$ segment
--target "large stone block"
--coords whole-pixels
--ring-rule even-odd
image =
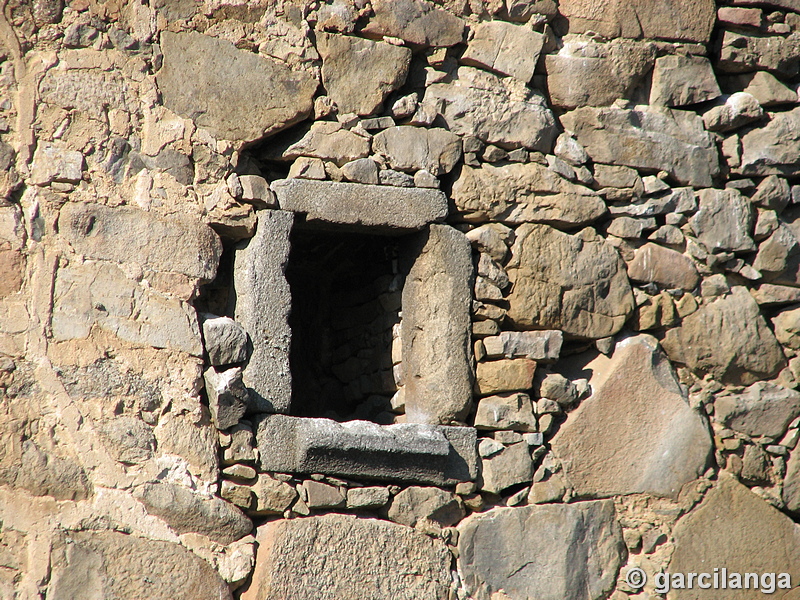
[[[620,37],[631,38],[650,38],[707,43],[709,39],[715,22],[716,8],[714,0],[561,0],[559,7],[561,13],[568,19],[570,32],[577,33],[591,31],[608,38]]]
[[[465,27],[464,21],[424,0],[375,0],[372,4],[374,18],[363,28],[363,33],[367,35],[396,37],[417,46],[452,46],[462,41]]]
[[[766,436],[776,440],[780,439],[786,431],[789,425],[800,413],[800,395],[797,391],[768,382],[758,382],[746,388],[741,394],[733,394],[717,398],[715,402],[715,419],[728,428],[754,438]]]
[[[584,107],[563,115],[562,122],[566,129],[573,132],[588,154],[595,162],[639,168],[666,170],[679,184],[697,187],[711,187],[713,178],[719,174],[719,158],[715,142],[705,129],[701,118],[694,113],[667,109],[632,110],[616,108],[596,108]]]
[[[492,600],[502,598],[510,600],[604,600],[614,587],[619,569],[626,555],[620,524],[616,521],[613,501],[600,501],[493,509],[486,513],[475,515],[459,524],[458,565],[466,588],[475,600]]]
[[[442,128],[427,128],[406,126],[388,128],[377,134],[373,141],[373,150],[387,158],[392,168],[404,171],[413,172],[424,169],[436,176],[449,173],[461,158],[462,152],[462,143],[460,137]]]
[[[163,217],[152,213],[129,207],[112,208],[97,204],[67,203],[61,210],[59,217],[59,234],[65,238],[77,252],[87,257],[124,263],[131,262],[154,271],[175,272],[210,281],[215,277],[222,249],[221,241],[211,228],[199,221],[186,217]]]
[[[230,42],[194,32],[178,33],[162,32],[160,45],[164,55],[164,65],[157,75],[157,82],[164,99],[165,106],[180,115],[194,120],[197,125],[224,139],[241,142],[255,141],[289,126],[305,118],[313,108],[313,96],[319,83],[306,73],[291,69],[285,64],[249,51],[238,49]]]
[[[262,470],[271,472],[313,473],[386,480],[412,481],[440,485],[452,485],[460,481],[473,480],[477,474],[476,431],[466,427],[447,427],[417,424],[406,424],[383,426],[364,421],[353,421],[341,423],[327,419],[292,417],[284,415],[261,415],[256,419],[257,441],[260,451],[260,465]]]
[[[523,25],[517,25],[497,20],[482,23],[476,27],[474,35],[462,57],[462,63],[484,68],[514,77],[526,84],[531,80],[545,40],[545,36]]]
[[[706,468],[712,445],[707,422],[689,406],[687,397],[681,389],[669,363],[652,336],[640,335],[618,343],[611,361],[605,368],[597,369],[592,381],[593,394],[572,413],[552,441],[553,452],[561,459],[566,477],[579,497],[608,497],[619,494],[649,493],[653,495],[677,498],[683,485],[701,476]]]
[[[292,381],[289,363],[291,332],[288,319],[291,309],[291,292],[285,274],[290,248],[289,237],[295,216],[288,211],[266,210],[259,213],[256,235],[251,239],[237,245],[234,268],[235,318],[249,334],[252,345],[250,360],[243,371],[243,381],[250,391],[251,409],[258,412],[288,412],[291,402],[291,389]]]
[[[411,263],[402,293],[403,321],[402,331],[403,379],[405,383],[406,412],[409,422],[418,423],[447,424],[453,421],[464,421],[471,407],[472,371],[471,362],[470,313],[473,272],[470,244],[463,234],[448,226],[434,224],[416,237],[404,251],[406,261]]]
[[[795,77],[800,70],[800,58],[797,54],[800,50],[800,36],[795,32],[786,37],[778,36],[749,35],[736,31],[725,31],[722,37],[720,51],[720,57],[716,67],[721,71],[736,73],[760,70],[767,70],[783,77]]]
[[[770,119],[768,123],[762,127],[752,129],[741,136],[741,166],[738,170],[745,175],[779,175],[794,176],[800,173],[800,167],[796,159],[800,150],[800,107],[787,112],[769,114]]]
[[[55,540],[50,554],[51,574],[47,594],[48,600],[72,600],[76,598],[91,598],[95,600],[112,600],[122,598],[148,598],[154,600],[171,600],[175,598],[191,598],[197,600],[231,600],[232,596],[228,586],[210,564],[182,546],[171,542],[150,540],[113,531],[80,531],[63,533]]]
[[[299,179],[289,179],[274,181],[272,186],[282,210],[305,213],[308,222],[321,222],[379,229],[387,233],[394,231],[402,233],[421,228],[430,223],[443,220],[448,212],[447,198],[440,190],[318,181]]]
[[[443,543],[405,526],[375,519],[364,519],[351,515],[328,514],[301,519],[272,521],[260,527],[257,536],[259,550],[252,582],[241,596],[242,600],[261,600],[283,598],[295,600],[340,600],[344,598],[360,598],[374,600],[448,600],[450,596],[450,573],[451,555]]]

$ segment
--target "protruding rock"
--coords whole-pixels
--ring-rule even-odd
[[[328,94],[335,102],[340,114],[353,113],[360,115],[370,115],[377,111],[388,94],[402,86],[407,77],[411,54],[410,49],[381,42],[374,42],[362,38],[318,32],[316,36],[318,50],[323,61],[322,72],[322,79]]]
[[[663,106],[678,107],[700,103],[717,98],[721,93],[710,62],[706,57],[674,55],[669,55],[656,59],[650,96],[650,103]]]
[[[619,331],[634,308],[633,296],[623,263],[615,248],[600,238],[588,234],[568,235],[545,225],[524,224],[516,230],[517,239],[513,248],[513,256],[506,269],[514,286],[508,297],[509,305],[508,317],[520,328],[540,329],[559,329],[570,335],[594,339],[607,337]]]
[[[694,232],[709,252],[729,251],[734,252],[745,252],[755,250],[755,245],[751,237],[754,221],[753,210],[751,204],[738,190],[732,189],[721,190],[713,189],[704,189],[699,192],[699,210],[692,218],[690,222]]]
[[[762,118],[764,112],[757,100],[747,92],[736,92],[726,99],[724,104],[714,107],[703,115],[703,121],[706,128],[710,131],[726,132],[739,128]]]
[[[333,162],[340,167],[350,161],[365,157],[370,153],[370,143],[368,138],[343,128],[339,123],[327,121],[316,121],[302,138],[285,149],[281,155],[281,159],[294,159],[300,157],[310,157]]]
[[[454,525],[464,517],[465,511],[454,494],[438,488],[413,486],[403,490],[394,497],[388,511],[388,517],[393,521],[413,528],[419,520],[426,519],[432,521],[443,527]]]
[[[247,333],[237,322],[228,317],[219,317],[214,315],[204,314],[202,322],[203,338],[206,351],[213,366],[220,366],[243,362],[247,357]]]
[[[508,446],[501,445],[500,450],[482,459],[481,466],[480,489],[490,493],[497,494],[512,486],[525,483],[529,483],[532,479],[534,471],[534,466],[528,445],[522,441]]]
[[[775,36],[750,35],[739,32],[725,31],[722,38],[720,53],[717,68],[724,72],[738,73],[759,70],[771,71],[785,77],[792,77],[797,75],[800,70],[800,36],[796,33],[792,33],[787,37]]]
[[[209,407],[214,425],[221,430],[227,429],[237,424],[247,409],[249,394],[242,380],[242,371],[239,367],[218,372],[213,366],[205,371],[204,375],[205,385],[209,403]]]
[[[619,568],[626,556],[620,524],[616,521],[613,501],[601,501],[494,509],[489,512],[472,516],[459,526],[458,563],[467,591],[478,600],[491,600],[502,597],[512,600],[526,600],[533,597],[543,600],[598,600],[606,598],[615,585]]]
[[[516,25],[500,21],[487,21],[477,26],[474,35],[462,57],[462,63],[484,68],[514,77],[526,84],[531,80],[544,43],[545,36],[523,25]]]
[[[785,360],[781,348],[760,312],[759,307],[745,287],[737,286],[731,288],[731,293],[702,306],[698,311],[684,318],[681,325],[668,331],[662,343],[671,360],[685,364],[691,368],[707,372],[719,381],[747,385],[774,375],[784,366]]]
[[[523,391],[531,389],[536,368],[536,362],[526,358],[506,359],[478,363],[476,371],[476,391],[482,396],[504,392],[515,391]]]
[[[800,173],[800,168],[796,159],[800,151],[800,135],[796,134],[800,126],[800,106],[788,112],[776,113],[769,113],[769,121],[765,126],[753,129],[741,136],[741,173],[745,175],[777,175],[792,176]]]
[[[655,339],[645,334],[617,342],[611,362],[607,366],[599,368],[592,380],[593,394],[572,413],[552,441],[553,452],[561,459],[566,477],[578,496],[603,497],[638,493],[677,498],[683,485],[701,476],[706,469],[709,456],[713,449],[707,423],[689,404],[665,355],[661,352]]]
[[[660,169],[669,173],[678,183],[698,187],[709,187],[719,172],[719,162],[716,145],[710,135],[705,131],[701,118],[694,113],[667,109],[631,110],[616,108],[586,108],[577,109],[562,116],[562,123],[568,130],[572,131],[594,161],[601,163],[651,169]]]
[[[402,126],[386,129],[377,134],[373,141],[373,150],[387,158],[391,167],[402,171],[413,172],[424,169],[436,176],[449,173],[461,158],[462,150],[461,138],[445,129],[437,128],[421,128],[409,126]]]
[[[635,281],[648,282],[654,282],[666,288],[678,288],[686,290],[693,290],[699,282],[699,274],[691,259],[676,251],[652,243],[648,243],[636,250],[633,260],[628,264],[628,276]]]
[[[537,432],[537,425],[530,397],[523,393],[510,393],[482,398],[479,402],[475,418],[475,428],[480,429],[496,430],[507,429],[525,432]]]
[[[549,331],[533,331],[523,332],[505,331],[496,336],[484,338],[483,342],[487,357],[492,358],[507,357],[505,358],[526,357],[536,361],[551,362],[559,358],[563,337],[562,332],[557,330]]]
[[[36,150],[31,168],[30,182],[36,185],[44,185],[55,182],[77,183],[81,180],[84,167],[84,157],[80,152],[51,145],[42,144]]]
[[[450,47],[463,41],[464,22],[446,11],[425,0],[375,0],[372,4],[374,17],[362,30],[365,35],[386,36],[396,37],[415,45],[422,46]]]
[[[320,600],[337,600],[348,597],[371,598],[377,600],[394,600],[400,598],[423,598],[433,600],[447,600],[450,596],[451,575],[450,571],[451,555],[443,543],[408,527],[375,519],[358,518],[354,515],[329,514],[300,519],[271,521],[259,527],[257,537],[259,551],[252,581],[241,600],[260,600],[267,598],[305,597]]]
[[[800,395],[797,391],[767,382],[757,382],[739,394],[732,394],[717,398],[714,404],[716,420],[728,428],[754,438],[766,436],[776,440],[781,438],[789,425],[800,413]]]
[[[161,34],[161,46],[164,56],[164,65],[157,75],[157,82],[166,107],[183,116],[193,119],[198,126],[208,129],[212,134],[221,138],[239,142],[252,142],[292,125],[309,115],[313,107],[313,96],[319,83],[305,72],[291,69],[279,61],[248,51],[237,49],[231,42],[194,32],[176,33],[166,31]]]
[[[456,134],[474,136],[485,142],[509,149],[522,147],[549,153],[558,134],[554,116],[548,107],[544,97],[513,78],[502,78],[496,75],[470,67],[463,66],[458,68],[449,82],[432,84],[426,89],[425,102],[443,101],[444,105],[442,116],[449,130]]]

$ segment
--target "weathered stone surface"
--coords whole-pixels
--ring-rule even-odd
[[[232,43],[194,32],[178,33],[164,32],[161,36],[161,46],[164,56],[164,65],[157,75],[157,82],[164,99],[165,106],[180,115],[193,119],[197,125],[210,131],[213,135],[234,141],[245,142],[255,141],[287,127],[303,119],[311,113],[313,106],[312,99],[318,85],[317,81],[302,71],[292,70],[281,62],[247,51],[237,49]]]
[[[686,290],[693,290],[699,282],[699,274],[691,259],[676,251],[652,243],[648,243],[636,250],[633,260],[628,264],[627,273],[632,280],[643,282],[654,282],[665,288],[678,288]]]
[[[705,126],[709,131],[728,132],[758,120],[762,118],[764,112],[757,100],[747,92],[736,92],[726,99],[724,104],[714,107],[703,115],[703,121]]]
[[[457,209],[476,218],[498,220],[508,223],[542,222],[559,227],[576,227],[589,224],[607,212],[606,206],[601,197],[588,188],[571,183],[544,166],[536,163],[512,163],[500,166],[485,164],[478,168],[464,166],[453,187],[452,196]]]
[[[302,418],[279,415],[261,415],[256,419],[262,470],[271,472],[318,473],[343,476],[426,482],[438,485],[446,485],[474,479],[476,475],[475,429],[463,427],[446,427],[416,424],[407,424],[383,426],[364,421],[337,422],[327,419]]]
[[[619,331],[634,307],[633,297],[623,263],[615,248],[600,238],[584,234],[568,235],[545,225],[524,224],[515,231],[517,237],[507,269],[514,286],[508,297],[509,305],[508,316],[517,327],[533,329],[559,329],[568,335],[597,339],[610,336]]]
[[[37,148],[31,168],[30,182],[36,185],[43,185],[54,182],[78,183],[81,179],[84,166],[84,157],[80,152],[50,145],[42,145]]]
[[[0,238],[0,299],[4,298],[19,291],[22,286],[26,260],[20,250],[11,246],[8,242],[3,242]]]
[[[361,158],[349,162],[343,165],[341,171],[345,179],[353,183],[370,184],[376,185],[380,183],[378,165],[372,158]]]
[[[413,486],[403,490],[394,497],[388,510],[388,517],[393,521],[413,528],[419,520],[427,519],[443,527],[454,525],[464,517],[465,511],[454,494],[438,488]]]
[[[611,362],[591,379],[593,394],[570,415],[552,441],[553,452],[561,459],[566,477],[579,496],[607,497],[619,494],[647,493],[658,496],[677,498],[683,485],[701,476],[705,470],[709,456],[713,449],[707,423],[689,404],[666,357],[658,347],[657,341],[650,336],[640,335],[617,343]]]
[[[248,391],[243,382],[241,368],[234,368],[218,372],[213,366],[204,372],[204,379],[212,420],[215,426],[222,430],[230,428],[237,424],[246,411],[249,397]]]
[[[353,160],[365,157],[370,153],[370,142],[368,138],[343,128],[339,123],[327,121],[319,121],[312,124],[310,128],[301,139],[290,145],[281,155],[281,159],[294,159],[300,157],[310,157],[333,162],[340,167]]]
[[[375,0],[372,5],[374,17],[362,30],[364,34],[368,35],[396,37],[415,45],[446,47],[461,43],[464,33],[464,21],[424,0]]]
[[[783,178],[772,175],[763,179],[759,184],[751,198],[752,203],[765,208],[781,213],[787,206],[791,200],[791,191],[787,181]]]
[[[764,107],[771,107],[789,104],[797,104],[798,100],[797,92],[785,85],[771,74],[765,71],[759,71],[752,74],[745,74],[737,77],[738,84],[743,87],[742,91],[751,95],[756,98],[760,105]]]
[[[294,487],[286,483],[273,478],[266,474],[261,473],[252,487],[256,499],[253,511],[258,514],[281,514],[290,507],[296,499],[298,495]]]
[[[511,76],[525,83],[531,80],[544,43],[545,36],[523,25],[516,25],[500,21],[481,22],[476,28],[474,35],[461,59],[461,63],[488,69]]]
[[[534,466],[528,445],[522,441],[508,446],[501,446],[500,451],[481,459],[481,474],[479,482],[480,489],[490,493],[497,494],[514,485],[531,482],[534,471]]]
[[[256,235],[250,240],[237,245],[234,265],[235,317],[249,335],[252,345],[250,361],[243,371],[243,380],[250,392],[251,408],[260,412],[288,412],[291,402],[291,374],[289,366],[289,357],[291,334],[288,318],[291,308],[291,292],[285,277],[285,270],[290,248],[289,236],[294,218],[294,214],[283,211],[267,210],[259,213]]]
[[[163,483],[147,483],[134,490],[134,495],[142,502],[150,514],[160,517],[179,534],[190,532],[202,534],[221,544],[228,544],[239,539],[252,531],[252,523],[242,512],[232,505],[217,497],[204,498],[197,493],[178,485]]]
[[[503,392],[527,390],[531,388],[536,368],[536,362],[526,358],[506,359],[478,363],[476,371],[476,389],[479,395],[483,396]]]
[[[776,113],[769,113],[770,120],[764,127],[756,128],[742,135],[741,140],[742,153],[740,172],[745,175],[783,175],[790,176],[797,175],[800,171],[796,158],[800,150],[800,108],[796,108],[788,112]]]
[[[754,268],[762,272],[766,280],[793,286],[797,286],[800,281],[800,249],[794,228],[794,224],[779,222],[775,231],[764,241],[759,245],[758,252],[753,263]]]
[[[347,492],[347,508],[352,509],[362,509],[379,508],[384,506],[389,502],[390,496],[388,488],[379,486],[369,486],[357,488],[349,488]]]
[[[471,406],[472,373],[470,338],[470,313],[473,272],[470,246],[464,234],[448,226],[435,224],[419,234],[404,251],[404,261],[412,264],[408,271],[402,293],[403,319],[402,335],[403,379],[405,383],[406,413],[408,422],[442,424],[465,420]]]
[[[716,6],[712,0],[636,0],[632,1],[616,0],[599,5],[595,0],[562,0],[559,4],[559,10],[569,21],[570,32],[577,33],[592,31],[609,38],[619,37],[632,38],[652,38],[683,41],[708,42],[716,17]]]
[[[543,96],[513,78],[502,78],[496,75],[470,67],[462,66],[454,73],[452,81],[432,84],[426,89],[425,100],[433,102],[440,100],[444,103],[442,116],[449,130],[456,134],[474,136],[485,142],[509,149],[522,147],[549,153],[558,134],[554,117]]]
[[[758,380],[768,378],[777,373],[785,364],[783,352],[760,312],[758,306],[745,287],[734,286],[730,294],[703,305],[698,311],[684,318],[681,325],[668,331],[662,343],[670,359],[696,369],[710,373],[715,379],[725,382],[748,385]]]
[[[776,337],[780,343],[793,349],[800,349],[800,308],[795,307],[778,313],[772,320]]]
[[[649,103],[663,106],[678,107],[699,103],[714,99],[720,96],[721,92],[710,61],[706,57],[693,56],[669,55],[658,58],[655,63]]]
[[[118,461],[128,464],[142,464],[149,460],[153,455],[156,445],[156,441],[151,427],[139,419],[128,416],[120,416],[102,423],[98,429],[108,452]]]
[[[322,482],[311,480],[306,480],[303,484],[307,506],[312,509],[331,508],[338,507],[344,505],[346,501],[346,497],[342,490],[337,486],[330,485]]]
[[[247,357],[247,332],[235,321],[228,317],[220,317],[208,314],[201,315],[204,345],[212,365],[219,366],[243,362]]]
[[[526,600],[533,597],[543,600],[601,600],[615,587],[618,571],[626,555],[620,526],[616,520],[613,501],[594,501],[569,504],[500,508],[470,517],[459,526],[458,565],[469,593],[479,600],[503,597],[513,600]]]
[[[184,217],[163,217],[134,208],[122,207],[112,208],[96,204],[67,203],[61,210],[59,217],[59,234],[65,238],[77,252],[87,257],[124,263],[135,263],[154,271],[176,272],[206,280],[212,280],[216,274],[222,249],[220,239],[210,228],[199,221]]]
[[[699,210],[690,221],[692,228],[700,242],[711,252],[725,251],[738,252],[745,252],[755,250],[755,244],[750,236],[753,229],[754,219],[753,210],[750,202],[738,190],[732,189],[721,190],[713,189],[704,189],[699,192]]]
[[[241,175],[238,177],[242,190],[241,199],[245,202],[251,203],[261,208],[274,208],[276,205],[274,194],[269,188],[269,184],[263,177],[256,175]]]
[[[451,556],[444,543],[404,526],[375,519],[364,519],[351,515],[328,514],[301,519],[272,521],[258,528],[257,539],[259,550],[252,582],[242,596],[242,600],[261,600],[267,598],[292,598],[296,600],[339,600],[347,597],[370,598],[376,600],[414,600],[418,599],[445,600],[449,598]]]
[[[474,422],[477,429],[499,430],[506,429],[527,432],[537,432],[537,425],[529,395],[522,393],[507,394],[485,397],[479,401]]]
[[[606,164],[663,170],[669,173],[678,183],[698,187],[708,187],[712,185],[712,179],[719,174],[719,164],[716,146],[709,134],[704,130],[702,120],[692,112],[666,109],[632,110],[616,108],[586,108],[577,109],[562,116],[562,123],[568,131],[572,131],[594,161]]]
[[[499,335],[487,337],[483,341],[487,357],[492,358],[507,357],[505,358],[525,357],[538,361],[548,362],[558,360],[563,340],[563,332],[556,330],[551,331],[537,331],[523,332],[503,331]]]
[[[332,98],[341,114],[350,113],[361,115],[371,115],[379,109],[388,94],[402,86],[406,79],[411,56],[411,49],[355,37],[318,32],[316,37],[317,47],[323,62],[322,77],[328,95]]]
[[[767,436],[776,440],[784,434],[788,426],[800,413],[800,392],[771,383],[757,382],[740,394],[733,394],[717,398],[715,402],[715,418],[728,428],[752,437]]]
[[[728,573],[789,573],[793,584],[800,575],[800,527],[787,517],[738,482],[727,473],[721,472],[717,483],[706,495],[702,503],[678,521],[673,531],[675,550],[669,565],[669,573],[701,570],[696,565],[710,565],[724,564]],[[753,596],[754,590],[732,589],[717,587],[712,594],[715,599],[730,600]],[[690,600],[698,597],[697,590],[673,589],[669,596],[680,600]],[[779,598],[784,592],[779,589],[776,594]],[[791,594],[782,597],[792,598]]]
[[[793,452],[786,465],[786,475],[783,488],[782,498],[786,505],[787,510],[795,514],[800,513],[800,452]]]
[[[787,37],[747,35],[739,32],[725,31],[721,43],[720,57],[717,66],[719,70],[734,73],[754,71],[763,69],[785,77],[791,77],[797,75],[800,70],[800,59],[798,55],[800,48],[800,35],[793,33]]]
[[[436,176],[449,173],[461,158],[462,150],[461,138],[445,129],[437,128],[422,128],[406,126],[388,128],[377,134],[373,141],[373,150],[387,158],[391,167],[398,170],[412,172],[424,169]]]
[[[232,596],[229,587],[210,564],[179,544],[142,538],[113,531],[70,531],[59,535],[52,547],[49,559],[52,571],[46,597],[53,600],[70,600],[76,598],[90,598],[100,600],[110,600],[120,598],[151,598],[155,600],[169,600],[180,597],[189,597],[199,600],[230,600]]]
[[[52,323],[53,336],[58,341],[89,338],[93,325],[116,334],[121,339],[141,346],[172,349],[196,356],[202,356],[202,343],[196,313],[186,302],[160,293],[128,277],[119,266],[109,262],[88,261],[82,264],[74,264],[58,269],[55,282]],[[98,244],[97,254],[114,253],[114,243],[106,247]],[[95,242],[89,240],[87,249],[93,251]]]
[[[566,38],[563,45],[556,54],[549,54],[545,57],[548,91],[553,105],[569,109],[587,106],[608,106],[618,99],[629,98],[642,79],[652,68],[656,54],[655,48],[652,44],[619,39],[603,42],[587,38],[570,36]],[[582,85],[575,85],[578,80]]]
[[[398,188],[394,187],[293,179],[276,181],[271,185],[283,210],[306,213],[308,221],[322,221],[340,224],[379,228],[385,230],[406,230],[420,229],[430,223],[443,220],[447,213],[447,199],[440,190],[413,188]]]

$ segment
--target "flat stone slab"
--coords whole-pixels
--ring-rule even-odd
[[[353,421],[341,423],[328,419],[295,417],[277,414],[260,416],[256,420],[256,435],[261,457],[260,466],[263,471],[294,473],[320,473],[330,475],[386,480],[398,480],[428,483],[436,485],[452,485],[458,482],[474,480],[477,474],[476,431],[472,428],[409,424],[381,426],[367,421]]]
[[[442,221],[448,213],[447,197],[439,190],[423,188],[401,188],[397,187],[296,179],[274,181],[271,186],[277,197],[281,210],[306,213],[308,222],[319,222],[375,228],[388,231],[397,230],[418,230],[430,223]]]

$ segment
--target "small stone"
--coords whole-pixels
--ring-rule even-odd
[[[301,156],[296,159],[290,168],[288,175],[289,178],[298,178],[320,180],[324,180],[327,178],[324,161],[318,158],[314,158]]]
[[[574,166],[582,165],[588,162],[589,158],[584,149],[576,139],[567,133],[561,133],[558,137],[555,144],[554,153],[557,157]]]
[[[632,261],[628,263],[628,275],[633,281],[648,282],[653,282],[665,288],[677,288],[687,290],[693,290],[699,282],[699,274],[691,259],[678,252],[654,244],[648,243],[636,250]]]
[[[545,480],[536,482],[531,486],[527,500],[528,504],[543,504],[557,502],[561,502],[566,492],[566,488],[562,477],[556,474],[551,476]]]
[[[359,122],[362,128],[367,131],[384,130],[395,126],[394,118],[387,116],[383,117],[379,117],[363,119]]]
[[[657,225],[655,219],[651,217],[647,218],[635,218],[624,216],[614,218],[607,228],[607,233],[614,236],[625,239],[636,239],[642,237],[645,230],[654,229]]]
[[[750,94],[743,92],[737,92],[728,97],[723,105],[712,108],[702,116],[706,128],[710,131],[726,132],[736,129],[761,118],[764,112],[757,100]]]
[[[488,458],[502,451],[504,448],[503,444],[491,438],[481,438],[481,439],[478,445],[478,453],[481,458]]]
[[[548,168],[569,181],[574,182],[577,178],[575,171],[569,164],[557,157],[552,155],[547,155]]]
[[[46,185],[53,182],[77,183],[81,181],[84,167],[84,157],[80,152],[66,149],[51,145],[41,144],[35,152],[31,169],[30,182],[35,185]]]
[[[239,175],[239,179],[242,189],[241,200],[250,203],[259,208],[275,208],[277,204],[274,193],[269,189],[269,184],[264,178],[257,175]]]
[[[278,480],[266,474],[261,473],[252,487],[256,500],[251,512],[258,514],[283,514],[292,504],[298,497],[296,490],[289,484]]]
[[[507,358],[526,357],[536,361],[549,362],[558,360],[563,340],[563,335],[561,331],[553,331],[511,332],[502,332],[498,336],[484,339],[484,344],[488,358],[496,358],[503,357]]]
[[[391,114],[396,119],[403,119],[411,116],[416,112],[418,104],[418,95],[416,92],[402,97],[394,102],[391,108]]]
[[[487,458],[482,459],[480,486],[482,491],[497,494],[514,485],[531,482],[534,468],[528,445],[524,443],[518,443],[503,448],[500,452],[494,454]]]
[[[372,158],[362,158],[347,163],[341,167],[342,173],[346,180],[357,183],[374,184],[379,184],[378,169],[378,165]]]
[[[527,432],[536,431],[537,426],[530,398],[527,394],[519,393],[483,397],[478,404],[474,425],[478,429],[487,429],[491,430],[502,429],[509,429]]]
[[[383,169],[378,172],[379,178],[379,182],[381,185],[385,185],[397,187],[414,187],[414,180],[412,176],[402,172],[390,169]]]
[[[481,153],[481,157],[485,162],[494,163],[507,159],[508,153],[503,149],[496,146],[490,144],[485,147]]]
[[[253,492],[249,486],[237,484],[227,480],[223,480],[221,484],[220,495],[222,498],[246,510],[250,508],[253,500]]]
[[[206,313],[201,315],[203,336],[205,348],[208,354],[210,363],[214,366],[221,366],[245,361],[247,357],[247,345],[248,341],[247,334],[239,323],[228,317],[220,317]]]
[[[657,58],[653,71],[650,98],[650,104],[674,107],[680,107],[708,101],[719,97],[721,93],[711,63],[707,58],[699,56],[668,55]]]
[[[308,507],[312,509],[332,508],[345,505],[346,501],[345,495],[339,487],[312,480],[308,480],[303,483],[303,488],[307,496],[305,500]]]
[[[213,366],[204,372],[204,378],[212,420],[215,426],[222,430],[231,428],[237,424],[246,411],[249,397],[249,393],[242,380],[242,369],[238,367],[218,372]]]
[[[389,501],[390,496],[388,488],[384,487],[372,486],[374,487],[367,487],[351,488],[347,490],[347,494],[346,505],[348,509],[373,509],[385,506]]]
[[[442,527],[446,527],[454,525],[464,517],[465,512],[456,495],[441,489],[433,487],[412,486],[403,490],[393,498],[388,511],[389,520],[412,527],[422,520],[429,520]]]
[[[499,21],[487,21],[479,24],[475,29],[474,35],[461,59],[462,63],[491,70],[514,77],[524,83],[528,83],[532,79],[537,62],[544,43],[545,36],[521,25],[516,25]]]
[[[748,387],[743,393],[730,395],[719,398],[715,401],[715,417],[718,422],[733,430],[752,437],[767,436],[773,439],[779,439],[786,431],[790,422],[800,414],[800,393],[771,383],[759,382]]]
[[[255,469],[247,465],[241,464],[234,464],[222,470],[223,475],[235,480],[255,480],[257,477],[257,473]]]
[[[502,392],[517,391],[523,391],[531,388],[536,367],[536,362],[526,358],[521,359],[501,360],[478,363],[476,371],[476,388],[481,397]]]
[[[774,175],[770,175],[762,180],[751,198],[751,202],[758,205],[775,211],[779,213],[783,211],[789,203],[791,199],[791,191],[786,179]]]
[[[439,179],[425,169],[417,171],[414,175],[414,186],[422,188],[439,189],[440,185]]]
[[[559,405],[566,407],[571,406],[578,398],[578,393],[576,388],[573,383],[562,375],[555,373],[548,373],[540,384],[539,393],[542,398],[547,398],[557,401]]]
[[[699,210],[690,221],[691,227],[698,239],[706,248],[710,252],[728,251],[735,252],[745,252],[755,250],[755,245],[750,236],[754,222],[753,210],[748,200],[735,189],[718,190],[714,189],[704,189],[699,192]]]
[[[377,134],[373,140],[373,151],[386,157],[391,167],[396,170],[412,172],[424,169],[436,176],[445,174],[451,171],[462,156],[462,145],[460,137],[442,128],[424,128],[409,126],[400,126],[387,129]]]

